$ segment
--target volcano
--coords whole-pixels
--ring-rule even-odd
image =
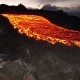
[[[79,47],[80,47],[80,33],[79,31],[71,30],[64,28],[61,27],[57,25],[52,23],[47,19],[41,16],[35,15],[30,15],[24,14],[26,15],[16,14],[1,14],[4,16],[8,18],[10,22],[13,26],[14,28],[18,28],[19,33],[23,34],[24,33],[29,37],[33,37],[37,40],[43,40],[53,44],[58,43],[56,42],[62,43],[69,46],[75,45]]]
[[[55,11],[36,10],[29,10],[25,8],[21,5],[17,6],[8,6],[2,5],[2,7],[0,6],[0,48],[0,64],[2,68],[0,68],[0,80],[11,78],[7,80],[34,80],[58,80],[80,80],[80,18],[74,16],[70,16],[65,13],[61,11],[53,12]]]

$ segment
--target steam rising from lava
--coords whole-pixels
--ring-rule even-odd
[[[51,23],[50,21],[45,18],[41,16],[35,15],[27,15],[13,14],[1,14],[4,16],[8,18],[10,22],[13,26],[14,28],[18,28],[18,30],[21,34],[24,33],[29,37],[33,37],[37,40],[43,40],[48,42],[54,44],[57,42],[59,42],[69,46],[75,45],[80,47],[80,32],[78,31],[77,31],[66,29]]]

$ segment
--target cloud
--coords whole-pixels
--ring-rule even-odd
[[[57,11],[58,9],[58,7],[54,6],[51,5],[51,4],[47,4],[43,6],[42,9],[46,10]]]
[[[52,4],[47,4],[43,5],[42,9],[47,10],[55,11],[62,10],[66,11],[70,10],[70,8],[64,7],[60,7],[53,5],[52,7]]]
[[[70,1],[74,1],[72,0],[37,0],[38,2],[42,4],[47,3],[51,3],[60,2],[64,1],[62,2]]]
[[[39,3],[47,3],[56,2],[56,0],[38,0]]]
[[[80,0],[36,0],[37,3],[45,5],[43,4],[51,4],[55,5],[59,7],[66,7],[79,6],[80,4]]]
[[[3,4],[13,5],[17,5],[21,3],[27,7],[36,7],[38,5],[42,6],[46,4],[50,4],[55,5],[59,7],[66,7],[79,6],[80,4],[80,0],[23,0],[25,1],[21,0],[0,0],[0,4],[5,3]]]

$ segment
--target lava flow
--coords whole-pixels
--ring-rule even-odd
[[[37,40],[41,40],[48,41],[49,43],[56,44],[54,43],[59,42],[69,46],[75,45],[79,47],[80,47],[80,32],[78,31],[71,30],[64,28],[63,28],[52,23],[47,19],[41,16],[35,15],[27,15],[13,14],[1,14],[4,16],[8,18],[10,22],[13,26],[14,28],[18,28],[18,30],[21,34],[24,33],[28,36],[31,37],[33,37]]]

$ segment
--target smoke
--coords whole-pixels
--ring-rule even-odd
[[[40,3],[43,4],[48,3],[52,3],[65,1],[73,1],[71,0],[36,0]]]
[[[56,2],[56,0],[37,0],[41,3],[47,3]]]

